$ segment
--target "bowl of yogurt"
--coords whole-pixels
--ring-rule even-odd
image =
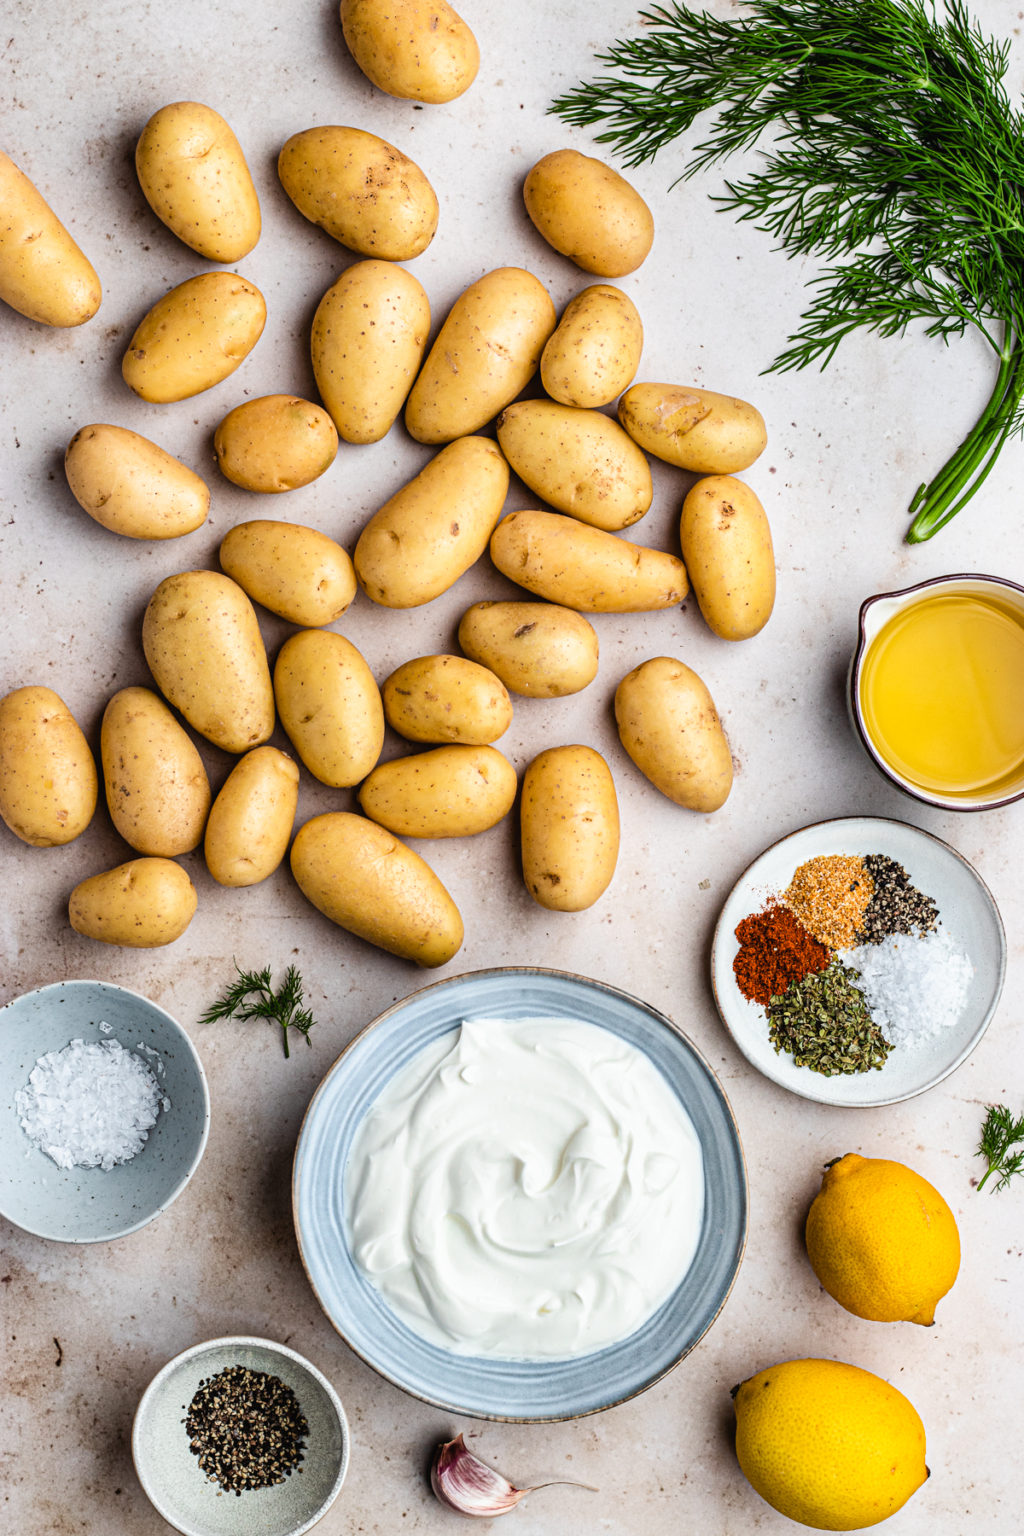
[[[393,1385],[455,1414],[538,1423],[586,1415],[623,1401],[646,1389],[686,1356],[718,1317],[742,1260],[747,1224],[747,1189],[742,1149],[731,1108],[709,1064],[670,1019],[640,1000],[598,981],[550,970],[503,967],[436,982],[394,1005],[357,1035],[328,1072],[309,1105],[297,1145],[293,1174],[293,1206],[300,1251],[311,1284],[330,1321],[354,1351]]]

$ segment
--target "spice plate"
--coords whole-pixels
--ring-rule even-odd
[[[330,1069],[309,1105],[296,1150],[293,1177],[293,1207],[301,1256],[313,1288],[331,1322],[354,1351],[387,1380],[416,1397],[457,1414],[516,1422],[545,1422],[582,1416],[618,1404],[651,1386],[687,1355],[716,1320],[732,1288],[743,1254],[747,1224],[746,1173],[737,1128],[722,1087],[701,1054],[668,1018],[634,997],[598,981],[553,970],[510,968],[473,972],[429,985],[393,1006],[359,1033]],[[358,1268],[350,1248],[345,1219],[344,1172],[357,1127],[386,1084],[425,1047],[474,1017],[583,1019],[612,1032],[647,1055],[679,1098],[697,1133],[704,1165],[705,1195],[697,1253],[688,1271],[664,1304],[630,1336],[595,1352],[573,1358],[516,1360],[454,1353],[412,1332]]]
[[[104,981],[78,979],[44,986],[10,1001],[0,1012],[0,1214],[37,1236],[76,1243],[100,1242],[125,1236],[157,1217],[181,1193],[198,1167],[206,1145],[210,1117],[209,1094],[201,1061],[185,1030],[164,1010],[140,994]],[[160,1093],[168,1100],[136,1156],[113,1167],[59,1167],[23,1130],[15,1096],[25,1088],[39,1057],[62,1050],[73,1039],[89,1045],[115,1041],[151,1066]]]
[[[836,819],[807,826],[766,849],[745,871],[725,902],[715,932],[711,959],[712,987],[722,1020],[747,1060],[771,1080],[805,1098],[834,1106],[871,1107],[900,1102],[930,1089],[956,1069],[979,1043],[998,1005],[1006,969],[1006,943],[1002,922],[992,895],[973,867],[947,843],[922,830],[895,820],[865,817]],[[854,1074],[829,1076],[798,1065],[784,1052],[777,1053],[771,1040],[765,1009],[742,995],[732,967],[739,949],[734,930],[745,917],[762,909],[769,898],[785,890],[798,866],[811,859],[828,855],[861,856],[881,853],[904,867],[913,885],[936,900],[943,929],[974,966],[965,1004],[956,1023],[920,1043],[894,1049],[880,1068]]]
[[[232,1336],[200,1343],[178,1355],[162,1368],[141,1397],[132,1428],[132,1455],[141,1485],[161,1517],[185,1536],[302,1536],[322,1518],[339,1494],[347,1471],[350,1441],[347,1420],[340,1400],[326,1377],[298,1352],[270,1340],[246,1336]],[[273,1486],[249,1488],[236,1496],[206,1477],[191,1449],[184,1422],[187,1408],[202,1383],[234,1366],[274,1377],[294,1394],[308,1426],[302,1468]]]

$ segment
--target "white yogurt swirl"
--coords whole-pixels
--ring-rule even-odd
[[[345,1174],[345,1212],[355,1261],[400,1317],[419,1335],[454,1352],[499,1358],[558,1359],[589,1353],[631,1335],[668,1298],[690,1266],[699,1240],[704,1196],[703,1164],[696,1131],[677,1097],[648,1057],[612,1032],[579,1020],[561,1018],[479,1019],[470,1020],[420,1052],[385,1088],[357,1129]]]

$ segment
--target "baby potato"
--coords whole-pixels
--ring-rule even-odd
[[[407,740],[431,743],[460,743],[472,746],[487,745],[502,736],[512,722],[512,704],[504,684],[484,665],[455,655],[430,655],[409,660],[388,676],[381,689],[386,722]]]
[[[323,783],[336,787],[352,786],[362,780],[376,764],[383,746],[385,722],[380,694],[371,671],[357,648],[340,633],[319,629],[308,629],[291,636],[280,649],[274,671],[274,692],[282,726],[308,770]]]
[[[146,660],[162,694],[201,735],[228,752],[241,753],[268,740],[275,726],[274,699],[268,661],[255,612],[243,589],[224,574],[195,570],[167,577],[155,590],[144,615],[142,637]]]
[[[517,776],[512,764],[494,746],[454,744],[391,760],[374,768],[359,790],[358,800],[366,816],[397,835],[416,838],[467,837],[491,828],[511,810],[517,790]]]
[[[300,828],[291,850],[291,866],[295,879],[306,898],[334,923],[372,944],[427,968],[446,964],[461,947],[464,930],[459,911],[445,887],[423,859],[384,828],[360,815],[335,811],[315,817]]]
[[[490,541],[492,563],[508,578],[546,600],[585,612],[629,612],[665,609],[682,603],[689,588],[684,562],[669,553],[632,544],[612,533],[588,526],[569,516],[538,510],[509,513],[498,525]]]
[[[205,521],[211,500],[208,486],[198,475],[152,441],[124,427],[106,424],[91,424],[76,431],[65,452],[65,471],[72,494],[92,519],[111,531],[136,539],[168,539],[194,532]]]
[[[345,40],[358,67],[376,87],[395,97],[435,104],[449,102],[464,93],[475,79],[479,65],[479,46],[470,28],[446,0],[340,0],[340,17]]]
[[[407,261],[420,254],[434,238],[440,210],[434,189],[419,166],[393,145],[371,133],[352,127],[321,125],[290,136],[279,154],[278,171],[282,186],[301,214],[348,248],[362,255],[392,261]]]
[[[359,583],[374,602],[392,608],[411,608],[427,603],[448,589],[483,553],[499,519],[508,487],[509,467],[497,446],[487,438],[470,436],[449,444],[373,515],[360,534],[353,556]]]
[[[237,274],[222,272],[205,272],[184,281],[166,294],[149,311],[135,331],[122,362],[122,374],[129,387],[144,400],[154,403],[167,403],[189,398],[214,386],[234,372],[259,340],[266,321],[266,305],[260,290]]]
[[[702,614],[714,633],[725,640],[743,640],[757,634],[766,625],[774,606],[776,577],[771,531],[763,507],[754,492],[740,480],[726,475],[700,478],[684,499],[680,523],[682,552]]]
[[[161,947],[178,939],[186,930],[196,910],[197,893],[186,871],[174,861],[163,857],[143,857],[87,878],[74,887],[69,900],[69,917],[72,928],[81,935],[109,944],[141,948]]]
[[[596,676],[599,656],[598,637],[592,625],[577,611],[549,602],[485,601],[473,605],[461,618],[458,633],[459,644],[469,657],[495,673],[510,691],[529,697],[548,698],[571,695],[584,689]]]
[[[540,234],[553,247],[586,271],[602,277],[618,277],[634,271],[646,258],[653,242],[654,226],[650,210],[637,191],[614,169],[573,149],[563,149],[545,155],[527,174],[523,190],[526,211]]]
[[[642,382],[631,387],[619,400],[618,420],[633,439],[649,453],[680,468],[703,474],[732,473],[746,468],[756,460],[767,444],[765,421],[755,407],[739,399],[699,388]]]
[[[599,284],[586,288],[570,301],[542,354],[540,366],[541,381],[548,395],[562,404],[582,408],[595,408],[607,404],[628,387],[639,368],[643,344],[643,327],[638,311],[630,298],[621,290],[609,285]]]
[[[92,818],[98,798],[98,778],[94,758],[84,735],[64,701],[52,689],[31,684],[14,690],[0,700],[0,817],[15,835],[30,846],[49,847],[69,843],[83,832]]]
[[[321,476],[333,464],[338,448],[338,435],[329,414],[319,406],[298,397],[280,394],[250,399],[231,410],[215,429],[213,454],[222,473],[237,486],[259,493],[281,493],[305,486]]]
[[[685,808],[708,813],[720,808],[731,791],[733,772],[730,749],[711,695],[698,675],[678,659],[658,656],[638,666],[619,683],[614,702],[616,723],[623,746],[641,772],[667,797]]]
[[[615,421],[597,411],[584,410],[547,400],[526,400],[508,406],[498,419],[497,439],[511,467],[534,492],[557,509],[589,525],[615,532],[633,524],[647,512],[654,496],[650,469],[644,454]]]
[[[538,279],[522,268],[504,267],[485,274],[460,295],[446,318],[408,397],[404,420],[409,433],[421,443],[440,443],[475,433],[515,399],[535,373],[544,346],[555,327],[556,313],[549,295]]]
[[[130,686],[115,693],[106,706],[101,724],[101,759],[108,808],[116,830],[132,848],[141,854],[168,857],[190,851],[202,840],[211,800],[209,780],[197,748],[163,701],[150,689]]]
[[[531,762],[524,775],[521,808],[521,839],[523,872],[527,889],[539,905],[550,910],[573,912],[591,907],[606,890],[614,874],[619,848],[619,812],[613,778],[604,757],[586,745],[566,745],[545,750]]]
[[[260,238],[261,220],[258,198],[242,149],[232,129],[217,111],[196,101],[177,101],[158,110],[146,124],[136,146],[135,163],[141,190],[154,213],[179,239],[207,260],[234,263],[250,252]]]
[[[286,854],[298,801],[299,769],[294,760],[274,747],[262,746],[244,755],[235,765],[214,801],[206,825],[204,851],[207,868],[216,882],[227,887],[244,887],[260,883],[276,870]]]
[[[253,520],[236,525],[223,538],[218,552],[222,568],[254,601],[292,623],[312,629],[333,622],[348,608],[357,590],[354,568],[346,550],[317,529],[273,520]]]
[[[103,292],[96,271],[40,193],[6,153],[0,152],[0,300],[31,320],[55,327],[74,327],[89,321],[100,307]]]
[[[384,437],[401,411],[425,354],[431,320],[429,300],[420,282],[404,268],[387,261],[367,260],[351,265],[326,292],[315,313],[311,335],[312,366],[320,394],[341,438],[350,443],[372,443]]]

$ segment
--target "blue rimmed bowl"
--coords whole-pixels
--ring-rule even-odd
[[[748,1204],[743,1154],[733,1113],[714,1072],[694,1045],[665,1015],[630,995],[595,980],[545,969],[504,968],[470,973],[428,985],[390,1008],[358,1034],[329,1070],[309,1105],[297,1144],[293,1173],[293,1211],[302,1261],[321,1306],[346,1343],[380,1375],[411,1395],[458,1415],[518,1422],[543,1422],[580,1417],[620,1403],[654,1384],[688,1354],[719,1316],[737,1274],[745,1245]],[[592,1354],[566,1360],[512,1361],[458,1355],[428,1342],[407,1328],[356,1266],[348,1245],[344,1203],[344,1171],[357,1126],[390,1079],[424,1048],[474,1016],[503,1017],[557,1016],[582,1019],[604,1027],[646,1054],[677,1095],[696,1129],[704,1160],[705,1196],[701,1235],[692,1266],[668,1301],[631,1337]]]

